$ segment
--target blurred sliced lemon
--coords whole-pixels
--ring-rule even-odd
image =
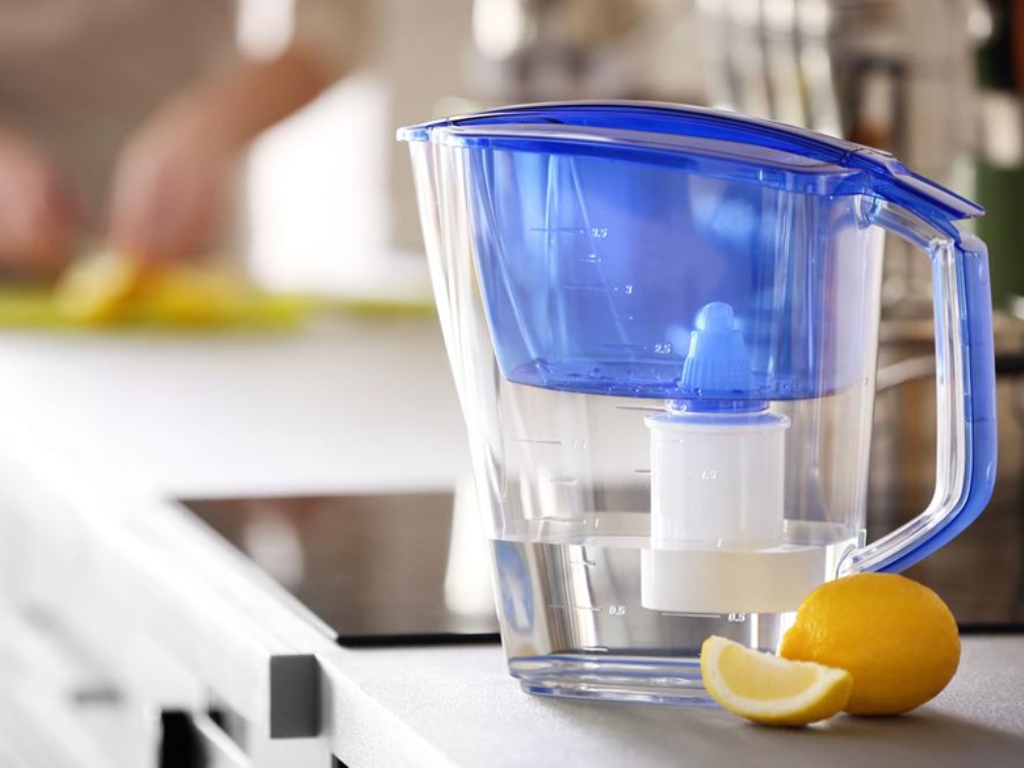
[[[794,662],[747,648],[741,644],[713,635],[703,643],[701,655],[701,670],[705,687],[712,698],[728,711],[759,723],[784,726],[802,726],[832,717],[847,704],[853,685],[853,679],[847,671],[809,662]]]
[[[252,290],[240,280],[213,267],[188,265],[175,265],[158,269],[143,280],[137,292],[137,309],[140,320],[160,323],[202,325],[220,324],[236,320],[244,313]]]
[[[73,323],[104,324],[124,323],[175,326],[215,326],[235,323],[263,327],[286,327],[298,324],[307,314],[312,302],[301,297],[268,295],[257,290],[244,280],[213,264],[144,264],[128,255],[114,250],[106,250],[77,261],[68,269],[54,291],[54,304],[57,316]]]
[[[55,306],[59,314],[71,320],[88,323],[103,323],[113,321],[123,312],[143,283],[146,267],[138,260],[113,249],[107,249],[78,259],[68,267],[54,291]]]

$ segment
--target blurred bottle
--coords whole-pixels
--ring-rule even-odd
[[[996,306],[1006,308],[1019,317],[1024,317],[1024,221],[1020,216],[1024,197],[1024,36],[1024,3],[1017,0],[993,0],[992,5],[992,35],[979,54],[979,69],[981,129],[978,166],[977,198],[987,208],[987,215],[979,225],[979,233],[989,242],[993,297]]]
[[[676,101],[699,101],[703,90],[698,58],[693,54],[697,47],[696,30],[692,22],[693,0],[473,0],[472,47],[465,66],[467,85],[477,101],[475,105],[515,102],[596,98],[653,99]]]

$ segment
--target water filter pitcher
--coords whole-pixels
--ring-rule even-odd
[[[398,135],[410,146],[436,302],[468,430],[486,535],[490,538],[503,640],[512,673],[533,693],[669,702],[703,699],[698,654],[703,640],[713,633],[773,652],[805,594],[824,581],[859,571],[900,571],[942,546],[972,522],[988,502],[995,477],[996,439],[991,313],[986,249],[961,223],[983,213],[979,207],[912,173],[886,153],[781,124],[697,108],[637,103],[568,103],[512,107],[405,128]],[[920,516],[877,541],[865,542],[865,520],[884,237],[889,233],[920,248],[933,273],[938,402],[937,481],[933,501]]]

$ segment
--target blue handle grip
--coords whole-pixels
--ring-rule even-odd
[[[955,506],[931,532],[876,569],[885,572],[899,572],[915,564],[948,543],[970,525],[982,512],[992,496],[996,475],[998,449],[992,308],[987,250],[983,242],[972,235],[958,232],[955,246],[956,279],[958,283],[961,361],[964,388],[965,444],[966,452],[965,475],[960,496]]]

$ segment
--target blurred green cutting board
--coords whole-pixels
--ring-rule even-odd
[[[400,299],[369,297],[349,297],[319,298],[254,292],[232,310],[229,317],[209,322],[184,321],[156,315],[141,307],[114,323],[102,325],[71,319],[59,311],[49,288],[38,286],[0,286],[0,328],[41,328],[66,329],[129,328],[133,327],[197,329],[238,328],[288,329],[301,327],[314,312],[325,313],[336,311],[351,315],[384,318],[434,315],[434,304],[429,298],[413,299]]]

